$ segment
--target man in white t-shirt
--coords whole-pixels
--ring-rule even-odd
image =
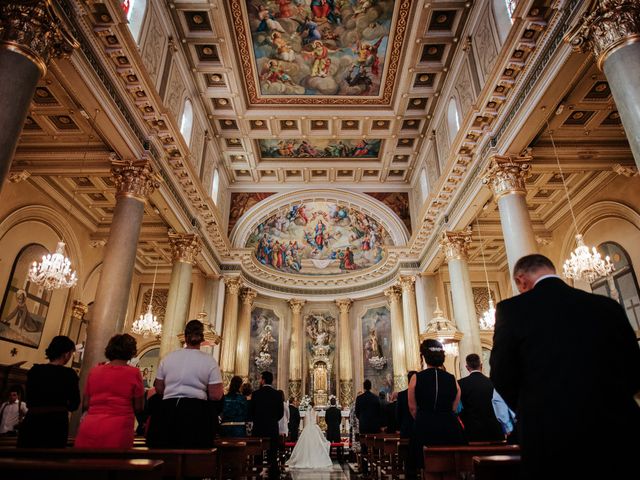
[[[9,393],[9,399],[0,406],[0,435],[13,434],[15,435],[17,426],[27,413],[27,408],[24,402],[20,401],[17,389],[11,389]]]
[[[154,385],[157,392],[163,399],[157,412],[153,412],[147,440],[149,446],[157,448],[211,448],[217,424],[217,401],[223,397],[223,385],[221,371],[215,359],[200,350],[200,346],[204,339],[204,326],[199,320],[190,320],[185,327],[185,348],[170,353],[161,362],[157,372]]]

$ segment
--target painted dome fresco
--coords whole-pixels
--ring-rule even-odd
[[[371,267],[379,263],[386,257],[386,246],[393,243],[389,233],[380,222],[361,211],[356,206],[324,201],[312,201],[293,204],[279,210],[258,224],[252,229],[245,246],[252,249],[257,261],[268,268],[287,273],[307,275],[326,275],[346,273]]]

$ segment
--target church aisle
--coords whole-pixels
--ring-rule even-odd
[[[291,470],[287,471],[284,478],[294,480],[347,480],[351,478],[348,464],[342,464],[335,462],[331,469],[317,470],[303,470],[305,469]]]

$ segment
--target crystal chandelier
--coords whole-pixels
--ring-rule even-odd
[[[578,229],[575,216],[570,199],[568,190],[560,163],[555,143],[552,132],[547,121],[547,127],[564,189],[576,234],[575,238],[577,246],[568,259],[564,262],[563,269],[564,276],[574,281],[581,280],[590,284],[600,278],[611,274],[614,268],[608,256],[603,261],[601,256],[593,246],[591,250],[585,245],[583,238]]]
[[[459,354],[458,342],[443,338],[437,338],[443,346],[445,354],[450,356],[457,357]]]
[[[65,243],[59,240],[55,253],[44,255],[40,264],[34,261],[29,271],[28,277],[30,281],[48,290],[73,287],[77,282],[76,272],[71,269],[71,263],[65,254]]]
[[[483,247],[483,240],[478,217],[475,222],[477,223],[480,246],[480,253],[482,257],[484,271],[487,291],[488,293],[488,309],[484,312],[479,320],[479,325],[481,330],[494,330],[495,324],[495,315],[496,311],[494,305],[490,288]]]
[[[135,334],[141,335],[146,338],[150,335],[156,336],[160,336],[162,332],[162,325],[157,321],[157,317],[153,314],[152,305],[155,286],[157,273],[158,264],[156,263],[151,293],[147,309],[148,310],[135,321],[133,323],[131,331]]]

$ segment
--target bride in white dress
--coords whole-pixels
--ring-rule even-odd
[[[311,405],[305,416],[303,424],[303,429],[289,459],[285,464],[292,469],[309,469],[328,468],[332,467],[332,462],[330,456],[330,442],[326,438],[316,422],[316,413]]]

